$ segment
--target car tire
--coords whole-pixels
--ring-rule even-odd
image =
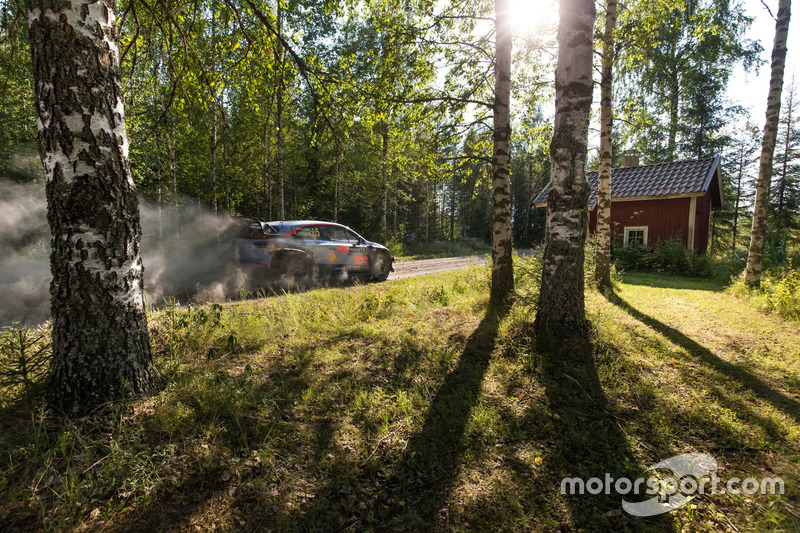
[[[290,288],[303,286],[311,281],[312,265],[308,258],[293,254],[284,257],[281,261],[279,280],[280,284]]]
[[[371,269],[372,271],[372,280],[379,282],[385,281],[388,277],[392,269],[392,259],[387,253],[379,253],[374,256]]]

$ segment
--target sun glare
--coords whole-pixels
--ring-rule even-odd
[[[520,36],[533,35],[548,31],[548,28],[555,27],[558,20],[558,0],[510,0],[511,4],[512,21],[514,33]]]

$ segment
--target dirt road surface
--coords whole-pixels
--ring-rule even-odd
[[[396,262],[394,264],[395,271],[390,274],[388,280],[407,278],[469,268],[474,265],[485,265],[486,261],[485,256],[468,256],[466,257],[458,257]]]

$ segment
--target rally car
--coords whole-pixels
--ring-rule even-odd
[[[239,222],[234,248],[235,258],[240,262],[263,266],[272,278],[294,283],[320,277],[364,277],[383,282],[393,270],[393,259],[389,250],[380,244],[368,241],[346,226],[326,221],[280,221],[268,222],[258,218],[243,218]]]

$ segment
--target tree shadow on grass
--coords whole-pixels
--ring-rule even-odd
[[[357,463],[350,460],[341,463],[335,468],[354,478],[345,484],[342,479],[331,478],[325,487],[317,491],[315,499],[307,503],[290,516],[274,517],[274,523],[293,523],[290,530],[321,531],[337,530],[357,524],[379,530],[412,531],[436,530],[441,521],[440,511],[445,507],[453,486],[466,444],[465,433],[472,410],[480,398],[482,385],[496,342],[499,324],[506,311],[498,313],[490,311],[467,340],[456,368],[448,374],[430,402],[430,407],[421,430],[410,438],[394,466],[375,457]],[[349,501],[351,494],[342,492],[352,485],[363,495],[370,494],[368,501],[361,500],[360,505]],[[401,374],[409,370],[410,361],[401,361],[395,371]]]
[[[399,461],[386,484],[386,488],[378,499],[375,511],[386,527],[401,530],[433,529],[447,516],[446,503],[453,487],[466,446],[465,432],[472,411],[480,399],[482,386],[496,343],[499,325],[508,310],[503,308],[498,311],[489,310],[484,318],[466,342],[457,367],[449,373],[433,399],[422,429],[409,440],[406,451]]]
[[[739,365],[724,360],[715,354],[707,348],[678,330],[661,322],[637,309],[614,292],[609,292],[604,295],[609,302],[618,307],[653,330],[663,335],[674,344],[684,349],[691,355],[698,358],[705,364],[717,372],[737,382],[743,387],[800,423],[800,401],[784,393],[777,391],[753,373]]]
[[[730,280],[718,277],[714,278],[705,278],[689,277],[675,274],[669,275],[661,273],[653,274],[637,272],[627,273],[623,276],[623,284],[630,285],[660,288],[679,289],[698,290],[716,292],[721,292],[730,282]]]
[[[604,480],[608,474],[615,480],[622,478],[633,480],[644,477],[644,469],[638,464],[619,418],[606,409],[607,401],[599,379],[590,344],[586,342],[566,343],[556,349],[540,350],[542,378],[550,410],[556,422],[555,441],[543,474],[549,479],[549,490],[563,492],[564,478],[580,478],[585,483],[592,478]],[[612,482],[609,493],[591,494],[587,491],[582,494],[564,494],[562,498],[568,509],[568,521],[557,526],[556,531],[584,530],[589,531],[633,530],[638,531],[672,531],[670,520],[664,515],[645,518],[634,517],[622,511],[621,502],[623,498],[629,501],[641,501],[650,497],[646,495],[621,495],[614,487]]]

